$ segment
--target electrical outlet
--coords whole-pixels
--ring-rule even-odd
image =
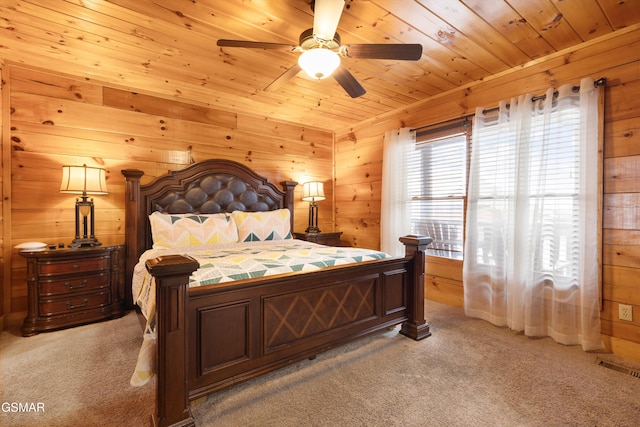
[[[629,321],[633,321],[633,308],[631,305],[619,304],[619,319],[622,320]]]

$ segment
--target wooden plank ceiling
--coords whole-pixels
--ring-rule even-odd
[[[73,75],[95,79],[137,92],[148,92],[189,102],[290,121],[324,129],[337,130],[483,78],[640,22],[640,8],[636,0],[347,0],[338,30],[343,43],[418,43],[423,45],[423,55],[420,61],[401,61],[343,58],[343,63],[368,92],[363,96],[352,100],[332,78],[315,82],[301,73],[274,92],[262,90],[297,60],[298,53],[274,50],[217,47],[216,41],[222,38],[297,44],[300,33],[313,25],[313,14],[307,0],[5,0],[0,3],[0,53],[5,61],[19,62]]]

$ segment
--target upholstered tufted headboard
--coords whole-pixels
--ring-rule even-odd
[[[125,263],[127,290],[127,302],[131,301],[130,294],[130,286],[133,269],[139,257],[144,251],[152,246],[152,239],[148,216],[155,211],[171,213],[214,213],[239,211],[265,211],[286,208],[291,211],[291,230],[294,224],[293,191],[298,182],[288,181],[281,182],[282,190],[244,165],[228,160],[212,159],[193,164],[183,170],[171,172],[145,185],[140,185],[140,178],[144,175],[144,171],[131,169],[121,170],[126,179],[125,198],[125,217],[126,259]]]

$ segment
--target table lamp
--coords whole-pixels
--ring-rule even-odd
[[[60,192],[70,194],[82,194],[76,199],[75,210],[75,223],[76,227],[75,238],[72,242],[71,247],[74,248],[94,246],[100,246],[101,244],[95,236],[94,225],[94,207],[93,198],[89,198],[88,195],[104,195],[108,194],[106,190],[106,169],[84,166],[63,166],[62,181],[61,180]],[[80,218],[82,218],[82,227],[83,235],[80,234],[81,231]]]
[[[318,208],[317,201],[325,200],[324,190],[322,182],[313,181],[311,182],[307,182],[303,184],[303,195],[302,200],[310,202],[309,207],[309,223],[308,227],[305,231],[308,233],[320,233],[320,229],[318,227]]]

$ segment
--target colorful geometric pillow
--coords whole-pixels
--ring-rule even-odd
[[[237,228],[233,218],[224,213],[216,214],[167,214],[155,212],[149,216],[152,233],[154,249],[163,249],[186,246],[195,246],[207,244],[230,243],[238,242]]]
[[[279,210],[259,212],[251,212],[235,211],[231,214],[238,228],[238,242],[292,239],[290,219],[290,211],[287,209],[279,209]]]

